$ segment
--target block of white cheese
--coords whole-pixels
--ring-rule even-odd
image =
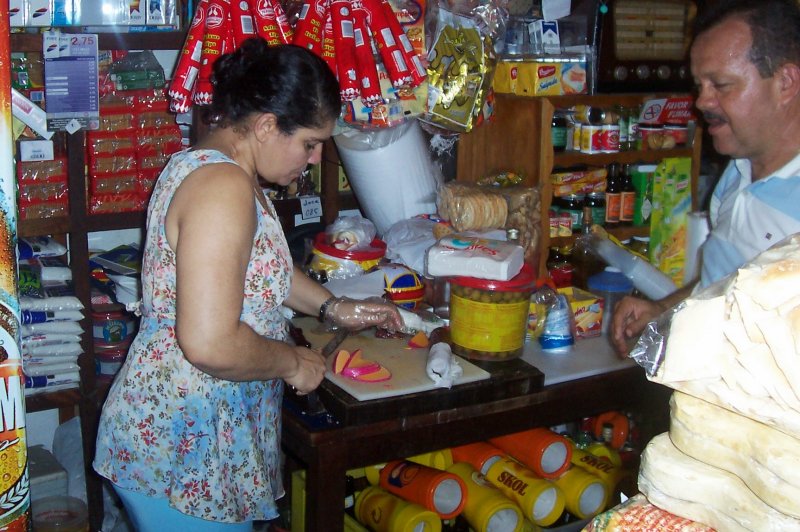
[[[736,475],[763,501],[779,511],[796,518],[800,518],[800,440],[759,422],[707,402],[676,391],[671,398],[671,414],[669,435],[674,445],[686,455]]]
[[[493,280],[508,281],[519,273],[524,263],[524,251],[521,246],[509,242],[472,236],[454,234],[443,237],[426,251],[426,274],[430,276],[462,276]]]
[[[749,489],[739,477],[686,455],[673,445],[668,434],[664,433],[653,438],[644,451],[638,479],[639,487],[651,503],[669,512],[710,526],[720,531],[777,531],[800,530],[800,520],[784,514],[765,503]]]

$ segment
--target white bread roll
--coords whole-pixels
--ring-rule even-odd
[[[668,434],[664,433],[652,439],[643,453],[639,476],[639,488],[653,504],[669,512],[710,526],[721,532],[750,530],[758,532],[800,530],[800,520],[785,515],[765,503],[750,490],[737,476],[692,458],[676,448],[671,441]]]

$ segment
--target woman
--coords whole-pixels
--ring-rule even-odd
[[[329,138],[340,109],[338,83],[322,59],[296,46],[268,47],[262,39],[250,39],[234,52],[218,58],[213,73],[212,129],[196,147],[173,156],[158,180],[149,206],[142,276],[144,298],[141,328],[111,389],[101,416],[94,468],[115,485],[137,530],[251,530],[253,520],[271,520],[277,516],[275,500],[284,494],[280,471],[280,407],[284,382],[303,394],[314,390],[324,378],[325,362],[318,351],[290,344],[282,305],[354,329],[375,325],[398,330],[403,322],[393,305],[333,298],[328,291],[295,269],[274,208],[263,195],[256,176],[278,185],[289,185],[308,165],[320,162],[323,142]]]

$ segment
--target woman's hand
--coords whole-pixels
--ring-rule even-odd
[[[287,384],[293,387],[301,394],[306,394],[312,391],[318,387],[324,378],[326,367],[324,357],[317,351],[301,346],[293,347],[297,362],[297,368],[293,375],[285,377],[284,380]]]
[[[335,299],[326,310],[324,320],[334,325],[352,330],[359,330],[374,326],[395,332],[403,329],[403,321],[396,306],[379,298],[371,298],[364,300],[356,300],[345,297]]]

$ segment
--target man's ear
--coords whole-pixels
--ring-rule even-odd
[[[259,142],[263,142],[267,139],[269,135],[273,134],[278,131],[277,124],[277,117],[271,113],[261,113],[255,120],[253,124],[253,129],[256,137]]]
[[[800,65],[792,63],[786,63],[779,68],[775,74],[778,82],[778,88],[780,92],[782,101],[787,102],[796,98],[800,95]]]

